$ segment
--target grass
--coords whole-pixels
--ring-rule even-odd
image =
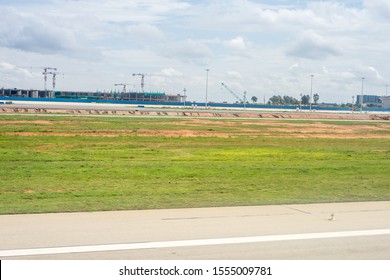
[[[270,122],[259,120],[250,122],[242,120],[208,120],[195,122],[191,119],[95,117],[60,117],[0,116],[0,214],[140,209],[247,205],[382,200],[390,200],[390,137],[371,138],[367,135],[378,135],[376,128],[381,127],[379,135],[388,136],[390,126],[385,123],[352,123],[362,136],[358,138],[332,138],[298,137],[294,134],[272,131],[276,127],[283,128],[295,123],[311,128],[319,122],[288,122],[284,121]],[[177,132],[176,137],[166,137],[156,132],[160,131]],[[183,130],[201,133],[191,137],[177,133]],[[349,126],[345,122],[339,124],[327,121],[326,124]],[[372,127],[373,131],[368,131],[366,127]]]

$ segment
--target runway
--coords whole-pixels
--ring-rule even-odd
[[[303,260],[328,259],[341,259],[390,260],[390,202],[361,202],[357,203],[343,203],[263,206],[154,210],[108,212],[20,215],[0,215],[0,259],[136,259],[140,260],[159,259],[205,260],[210,259],[275,259],[282,260],[299,259]]]

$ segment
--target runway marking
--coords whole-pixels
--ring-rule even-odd
[[[110,251],[129,250],[152,249],[179,247],[204,246],[215,245],[241,244],[248,243],[283,241],[303,240],[312,239],[350,237],[385,235],[390,234],[390,229],[380,229],[376,230],[347,231],[335,232],[311,233],[298,234],[280,235],[244,237],[231,238],[209,239],[170,241],[152,242],[136,243],[101,245],[73,246],[69,247],[42,248],[28,249],[0,250],[0,257],[30,256],[35,255],[47,255],[73,253],[100,252]]]

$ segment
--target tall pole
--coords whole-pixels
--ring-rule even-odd
[[[145,74],[142,74],[141,77],[141,87],[143,93],[144,91],[144,82]]]
[[[47,91],[47,75],[48,71],[47,73],[48,68],[44,68],[44,73],[43,71],[44,79],[44,85],[45,95]]]
[[[302,93],[300,94],[299,107],[299,111],[301,111],[302,105]]]
[[[390,85],[386,84],[386,95],[384,96],[388,96],[388,86]]]
[[[244,90],[243,96],[244,100],[243,98],[244,104],[244,110],[246,110],[246,96],[247,92],[245,91]]]
[[[312,107],[313,93],[312,95],[313,89],[313,79],[314,75],[313,74],[309,75],[311,76],[311,84],[310,99],[310,111],[312,111]]]
[[[362,113],[363,109],[363,99],[364,85],[364,81],[365,77],[360,78],[362,79],[361,95],[360,105],[362,107],[360,108]]]
[[[206,73],[206,97],[205,104],[205,108],[207,108],[208,100],[208,76],[210,69],[205,69]]]
[[[52,82],[53,92],[54,94],[56,83],[56,77],[57,73],[55,72],[53,72],[52,75]]]
[[[186,97],[186,91],[187,91],[185,87],[183,90],[184,94],[183,98],[184,102],[184,106],[186,106],[186,99],[187,95]]]

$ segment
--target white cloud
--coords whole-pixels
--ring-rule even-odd
[[[167,68],[164,68],[161,72],[162,75],[169,77],[182,77],[183,75],[183,73],[171,67]]]
[[[25,77],[26,78],[30,78],[34,77],[34,75],[32,71],[32,69],[27,69],[29,68],[17,66],[10,63],[4,61],[0,61],[0,71],[3,73],[21,75]]]
[[[139,24],[131,25],[123,27],[123,36],[124,36],[126,40],[134,42],[137,44],[142,43],[154,44],[160,41],[161,41],[165,40],[165,36],[164,34],[160,29],[153,25],[145,23],[141,23]]]
[[[239,36],[235,38],[226,42],[226,45],[234,49],[241,50],[245,50],[247,47],[247,45],[245,41],[242,37]]]
[[[301,35],[291,48],[287,50],[287,54],[293,56],[317,60],[325,59],[326,57],[334,55],[340,55],[341,53],[340,49],[336,46],[334,41],[328,40],[319,35],[312,31],[304,31]]]
[[[0,69],[10,71],[8,70],[12,70],[16,68],[16,66],[6,62],[0,61]]]
[[[295,63],[289,67],[289,70],[292,71],[299,68],[299,66],[300,68],[299,63]]]
[[[227,74],[229,78],[237,79],[241,79],[243,78],[242,74],[237,71],[228,71]]]
[[[379,70],[372,66],[358,65],[356,65],[350,69],[351,73],[355,76],[356,79],[361,79],[359,78],[364,77],[368,82],[377,81],[384,81],[384,79],[380,73],[380,71]]]
[[[66,45],[70,45],[69,36],[62,36],[62,30],[58,30],[55,26],[47,25],[39,19],[29,16],[24,16],[11,9],[2,10],[2,16],[3,23],[0,29],[0,45],[4,47],[17,49],[26,51],[43,52],[51,52],[65,49]]]
[[[203,65],[207,64],[208,60],[214,55],[211,50],[206,44],[201,41],[197,41],[190,39],[184,41],[178,42],[174,42],[156,46],[155,50],[168,58],[187,63],[195,64],[199,65]]]
[[[389,22],[390,20],[390,2],[387,0],[365,0],[364,3],[365,6],[368,10],[374,17],[378,17],[378,16],[383,20]]]
[[[379,73],[378,70],[371,66],[369,66],[368,69],[373,72],[374,76],[377,80],[383,80],[383,79]]]

